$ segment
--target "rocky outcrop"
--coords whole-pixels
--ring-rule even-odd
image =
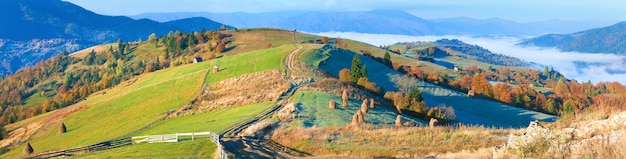
[[[570,127],[562,129],[551,129],[543,127],[537,122],[531,122],[527,128],[524,134],[518,135],[510,135],[508,141],[505,145],[494,148],[494,158],[503,158],[520,157],[527,158],[548,157],[552,158],[556,157],[577,158],[588,156],[613,157],[626,157],[620,151],[621,147],[626,146],[626,111],[606,119],[579,123],[574,124]]]

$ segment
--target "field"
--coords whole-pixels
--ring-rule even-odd
[[[517,128],[524,127],[528,125],[530,121],[535,121],[535,120],[551,122],[557,120],[556,116],[546,114],[515,107],[500,103],[484,99],[476,98],[469,98],[465,94],[451,90],[429,83],[420,83],[419,87],[422,92],[426,104],[430,107],[434,107],[442,105],[450,106],[454,108],[456,115],[456,121],[469,125],[479,125],[499,127],[510,128],[508,127]]]
[[[420,87],[426,103],[430,107],[435,107],[444,105],[454,107],[457,121],[464,124],[503,127],[513,127],[517,128],[527,126],[530,121],[538,120],[541,121],[552,121],[557,120],[555,116],[519,108],[484,99],[470,98],[463,93],[458,92],[429,83],[423,83]],[[368,70],[369,80],[375,83],[386,91],[396,91],[395,85],[388,75],[401,75],[400,73],[373,60],[367,57],[359,55],[362,63],[367,66]],[[351,67],[351,61],[354,55],[350,53],[332,53],[327,60],[320,65],[321,69],[337,77],[339,70]]]
[[[47,130],[47,132],[37,132],[44,135],[40,137],[31,139],[30,142],[36,153],[48,150],[55,150],[64,149],[87,145],[111,139],[127,134],[148,124],[164,116],[167,111],[177,108],[190,101],[199,91],[205,72],[209,65],[208,63],[201,63],[199,64],[191,64],[159,71],[144,75],[136,79],[132,79],[114,88],[93,94],[84,101],[77,103],[83,110],[64,119],[63,121],[67,127],[68,132],[60,134],[54,129]],[[22,145],[2,156],[1,158],[21,156]],[[60,124],[59,120],[56,124]]]
[[[374,56],[379,57],[384,57],[385,52],[389,52],[391,59],[391,61],[402,65],[403,64],[407,64],[415,62],[415,60],[411,58],[410,58],[387,51],[372,45],[357,41],[346,39],[343,40],[348,44],[348,49],[352,51],[357,53],[361,53],[361,50],[369,52]]]
[[[192,142],[165,143],[136,144],[129,146],[91,153],[89,153],[71,157],[69,158],[84,158],[88,159],[115,158],[213,158],[215,154],[217,148],[215,144],[207,138],[199,139]]]
[[[226,46],[227,49],[232,48],[225,54],[230,55],[260,50],[268,48],[268,45],[271,44],[274,46],[290,45],[295,43],[293,36],[293,31],[273,29],[257,28],[259,29],[243,29],[236,31],[227,31],[223,33],[228,34],[232,34],[233,41]],[[303,33],[297,33],[298,40],[299,42],[308,40],[313,39],[320,39],[317,36]]]
[[[298,60],[299,61],[303,62],[306,64],[314,67],[317,68],[321,62],[325,61],[328,57],[329,59],[329,55],[328,51],[323,51],[320,49],[308,49],[310,50],[303,51]],[[323,47],[322,46],[322,45],[315,44],[311,44],[306,46],[311,46],[317,48]]]
[[[82,58],[88,55],[92,50],[96,52],[100,52],[108,50],[111,46],[114,46],[114,44],[110,43],[112,44],[106,44],[93,46],[79,51],[77,51],[71,54],[70,55],[74,57]]]
[[[292,126],[309,128],[310,127],[316,127],[320,128],[327,127],[342,127],[350,123],[354,114],[359,110],[362,103],[362,100],[351,99],[349,100],[347,109],[341,106],[341,96],[336,95],[323,92],[312,92],[307,91],[303,92],[297,92],[290,100],[291,103],[296,103],[297,114]],[[367,114],[363,114],[365,122],[374,126],[394,126],[397,115],[396,110],[381,106],[377,106],[373,109],[369,109]],[[403,116],[403,122],[407,122],[411,121],[419,125],[426,125],[426,123],[420,120],[411,117]],[[331,99],[335,101],[336,105],[336,109],[332,110],[328,108]]]
[[[371,158],[374,156],[389,156],[401,158],[430,158],[427,156],[438,156],[442,154],[464,150],[474,151],[483,148],[490,148],[495,146],[504,144],[507,140],[508,134],[520,131],[513,129],[488,129],[477,127],[462,127],[458,128],[446,127],[437,127],[433,129],[426,127],[394,128],[371,129],[366,127],[364,128],[332,128],[305,128],[283,129],[276,130],[272,139],[279,143],[314,155],[323,158]],[[492,158],[489,153],[478,158]]]
[[[239,106],[232,108],[192,115],[168,119],[152,127],[137,133],[136,136],[180,133],[189,132],[204,132],[209,131],[219,133],[227,128],[255,115],[270,107],[274,103],[262,103],[244,106]],[[192,142],[188,141],[176,143],[150,143],[134,144],[130,146],[76,156],[76,158],[166,158],[175,158],[179,157],[192,158],[212,158],[216,150],[216,145],[207,138],[201,138]]]
[[[273,105],[270,101],[263,103],[255,104],[244,106],[237,106],[233,108],[219,110],[198,114],[174,118],[168,119],[144,131],[138,133],[136,136],[149,135],[167,134],[191,132],[204,132],[209,131],[219,133],[231,126],[236,124],[244,120],[252,117]]]
[[[224,57],[225,58],[219,58],[214,61],[219,67],[219,72],[215,73],[211,72],[208,74],[205,83],[212,83],[222,81],[222,80],[246,74],[269,70],[278,69],[285,69],[284,59],[288,53],[295,49],[295,45],[286,45],[274,48],[255,51],[248,53]]]

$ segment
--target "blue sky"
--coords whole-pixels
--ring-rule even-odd
[[[356,0],[149,0],[63,0],[77,4],[96,13],[108,15],[133,15],[150,12],[213,12],[217,13],[226,12],[249,12],[253,13],[273,11],[303,10],[310,11],[353,11],[377,9],[399,9],[427,19],[438,18],[457,17],[462,16],[482,19],[495,17],[523,22],[559,19],[560,20],[589,20],[611,22],[626,21],[626,0],[620,0],[381,0],[374,1]]]

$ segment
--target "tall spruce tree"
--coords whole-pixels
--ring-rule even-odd
[[[389,52],[386,52],[384,55],[384,59],[383,63],[388,66],[391,66],[391,58]]]
[[[361,76],[362,75],[361,68],[361,61],[357,54],[353,58],[352,62],[351,71],[351,79],[353,83],[356,83]]]

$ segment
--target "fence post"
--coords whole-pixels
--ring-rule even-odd
[[[196,132],[192,132],[192,143],[194,140],[194,133]]]
[[[164,134],[162,134],[161,137],[161,142],[164,142]]]

